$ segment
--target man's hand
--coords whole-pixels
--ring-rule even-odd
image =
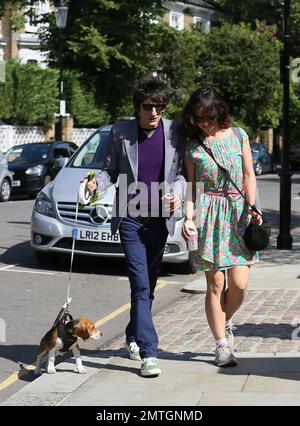
[[[163,197],[162,197],[164,204],[164,206],[165,210],[170,212],[171,213],[172,213],[181,206],[181,199],[179,195],[175,193],[171,193],[173,194],[167,194]]]
[[[91,179],[93,180],[88,181],[88,179],[86,178],[83,180],[87,182],[88,191],[89,189],[90,193],[93,193],[97,188],[97,183],[95,178]]]

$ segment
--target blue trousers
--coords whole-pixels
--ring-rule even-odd
[[[154,218],[145,222],[129,217],[123,218],[119,229],[121,242],[125,255],[127,269],[131,290],[131,300],[130,321],[126,329],[126,340],[129,342],[135,341],[140,348],[140,354],[141,358],[152,357],[157,357],[158,337],[153,323],[151,309],[154,296],[154,292],[162,261],[165,246],[168,234],[164,218]]]

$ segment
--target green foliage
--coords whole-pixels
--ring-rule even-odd
[[[160,14],[160,9],[153,6],[153,0],[146,0],[142,2],[137,0],[118,1],[88,0],[81,2],[74,0],[69,0],[69,6],[68,25],[64,32],[65,40],[64,67],[71,69],[75,69],[85,76],[85,80],[96,88],[95,98],[98,105],[106,105],[112,119],[116,119],[120,112],[129,109],[124,104],[124,100],[131,96],[133,84],[143,75],[153,69],[155,50],[155,40],[152,36],[153,32],[157,35],[156,24],[150,21],[158,18]],[[45,50],[50,50],[50,61],[53,66],[57,66],[58,50],[58,31],[52,16],[48,34],[44,35]]]
[[[102,125],[107,123],[109,119],[109,116],[105,109],[105,108],[97,106],[95,100],[95,89],[86,90],[82,82],[82,77],[78,72],[70,71],[65,74],[65,93],[67,108],[68,112],[72,114],[74,118],[75,125],[85,127]]]
[[[14,123],[32,125],[43,125],[47,127],[51,126],[54,121],[54,114],[57,110],[58,98],[57,80],[58,74],[56,70],[49,69],[44,70],[36,65],[30,64],[22,65],[14,61],[7,62],[6,78],[6,82],[0,84],[0,119],[10,123]]]
[[[255,129],[263,124],[278,125],[280,111],[281,87],[279,83],[279,56],[280,44],[272,33],[253,31],[246,24],[235,25],[225,24],[221,27],[213,29],[205,39],[199,59],[201,66],[201,75],[198,79],[200,85],[211,86],[228,100],[233,109],[233,114],[240,120]]]

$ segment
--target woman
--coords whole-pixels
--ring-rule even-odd
[[[187,193],[183,231],[184,239],[189,239],[192,232],[198,230],[198,249],[192,252],[196,268],[205,271],[207,290],[205,307],[208,322],[216,343],[216,355],[215,362],[217,366],[235,366],[238,362],[233,354],[234,346],[234,337],[232,331],[232,317],[243,302],[248,282],[250,265],[258,262],[258,254],[246,248],[242,237],[251,216],[253,222],[261,221],[261,217],[246,206],[245,201],[226,177],[226,173],[219,168],[214,160],[229,172],[231,178],[244,193],[251,205],[255,203],[256,191],[256,180],[253,168],[252,157],[248,137],[243,129],[231,127],[231,119],[228,106],[225,101],[210,89],[197,89],[191,96],[182,113],[182,129],[188,137],[185,155],[186,174],[190,189]],[[199,210],[194,212],[195,193],[196,183],[200,181],[204,182],[204,192],[200,198]],[[199,226],[197,230],[194,221],[196,217]],[[213,155],[213,159],[201,144]],[[227,270],[227,289],[225,276]]]

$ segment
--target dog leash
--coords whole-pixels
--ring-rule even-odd
[[[67,310],[68,308],[68,302],[70,298],[71,287],[72,283],[72,271],[74,258],[75,246],[76,241],[78,232],[77,226],[78,216],[79,203],[78,198],[78,196],[76,201],[75,220],[75,224],[73,229],[72,230],[72,243],[71,256],[70,263],[69,276],[67,292]]]

